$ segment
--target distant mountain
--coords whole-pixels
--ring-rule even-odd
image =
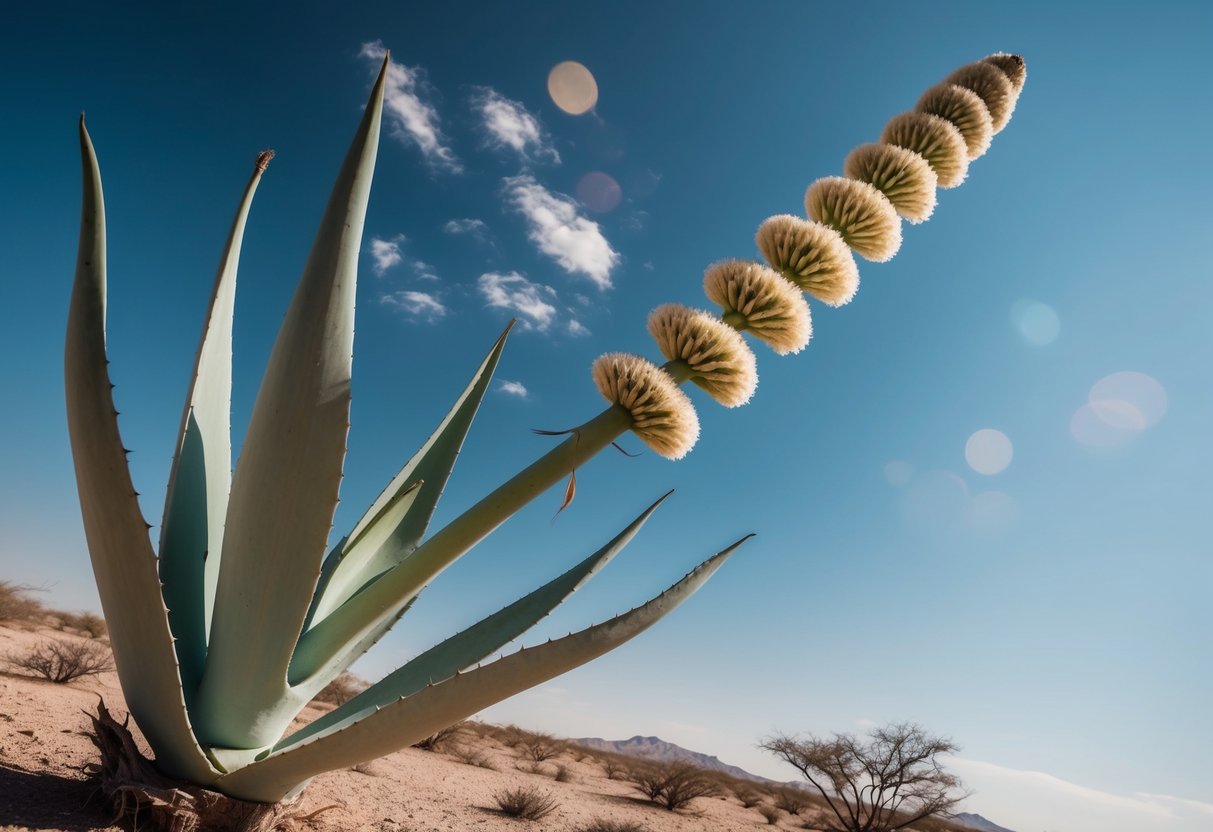
[[[1013,831],[992,822],[980,815],[966,812],[957,814],[950,819],[959,825],[983,832],[1011,832]]]
[[[732,776],[757,782],[769,783],[774,781],[750,773],[738,767],[723,763],[717,757],[692,751],[654,736],[644,737],[638,735],[626,740],[609,741],[599,738],[589,738],[571,739],[570,742],[595,750],[612,752],[649,759],[660,762],[687,762],[709,770],[722,772]]]

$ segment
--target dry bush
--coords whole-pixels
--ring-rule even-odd
[[[45,614],[46,610],[42,603],[32,597],[32,593],[42,590],[26,585],[16,584],[7,580],[0,580],[0,621],[16,623],[25,623],[40,620]]]
[[[763,804],[758,807],[759,813],[764,817],[769,825],[777,825],[780,817],[782,813],[779,809],[773,806]]]
[[[447,752],[457,760],[467,765],[472,765],[491,770],[497,770],[496,766],[484,752],[474,746],[457,743],[451,745]]]
[[[732,789],[734,795],[741,803],[744,808],[752,808],[762,803],[763,797],[762,793],[750,786],[742,785],[735,785]]]
[[[504,726],[495,726],[492,730],[492,734],[496,740],[506,747],[513,748],[519,748],[529,734],[515,725],[511,724]]]
[[[548,776],[548,770],[540,763],[531,761],[524,763],[520,762],[515,765],[516,770],[544,777]]]
[[[628,779],[632,767],[623,761],[613,756],[606,756],[601,761],[603,769],[608,779],[615,780],[623,780]]]
[[[344,672],[327,684],[311,701],[338,706],[344,704],[367,688],[368,684],[362,679],[350,672]]]
[[[577,828],[576,832],[648,832],[648,828],[634,821],[618,821],[598,818],[585,825]]]
[[[685,763],[673,763],[647,766],[636,771],[635,781],[637,789],[651,801],[671,811],[686,808],[694,798],[713,796],[720,792],[717,779],[704,769]]]
[[[775,793],[775,806],[792,815],[800,815],[803,811],[811,806],[812,802],[807,794],[800,790],[792,788],[782,788]]]
[[[554,777],[555,782],[564,783],[568,783],[573,781],[572,775],[567,766],[563,765],[557,765]]]
[[[461,721],[437,731],[424,739],[414,744],[413,747],[423,750],[435,752],[441,752],[446,751],[448,746],[452,745],[455,740],[463,736],[467,730],[467,722]]]
[[[28,671],[57,684],[64,684],[81,677],[96,675],[113,669],[112,658],[108,649],[101,644],[85,641],[63,641],[56,640],[41,642],[25,654],[8,656],[8,661],[11,665]]]
[[[543,762],[557,756],[563,749],[563,744],[550,734],[538,732],[527,732],[520,744],[522,754],[536,763]]]
[[[553,812],[558,806],[557,800],[550,794],[533,787],[518,787],[501,791],[493,795],[500,811],[509,816],[532,820],[540,820]]]
[[[78,613],[62,612],[54,613],[59,621],[59,629],[65,629],[84,634],[91,638],[97,639],[107,635],[107,628],[104,618],[92,612],[83,611]]]

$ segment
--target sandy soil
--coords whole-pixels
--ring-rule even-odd
[[[311,822],[318,832],[345,830],[384,830],[388,832],[434,832],[547,830],[573,832],[598,819],[637,823],[651,832],[731,832],[769,826],[756,809],[744,809],[734,797],[695,799],[691,812],[673,813],[647,802],[627,783],[607,778],[601,765],[590,756],[578,762],[570,752],[540,765],[542,773],[531,773],[516,751],[487,736],[468,736],[462,744],[478,747],[498,771],[463,763],[450,754],[405,749],[354,770],[332,772],[315,779],[306,792],[305,811],[337,804]],[[19,630],[0,627],[0,830],[118,830],[87,777],[87,767],[96,760],[96,751],[84,732],[89,723],[85,712],[94,709],[100,694],[116,717],[126,712],[114,672],[56,685],[16,672],[2,658],[27,650],[46,638],[72,638],[53,630]],[[541,821],[521,821],[498,812],[494,795],[508,788],[534,785],[556,797],[560,808]],[[572,782],[554,782],[556,764],[568,767]],[[778,828],[804,828],[802,820],[784,815]],[[302,716],[309,721],[322,711],[310,708]]]

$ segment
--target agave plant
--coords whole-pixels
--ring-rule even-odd
[[[781,355],[801,351],[812,335],[806,292],[828,305],[847,303],[859,284],[852,250],[873,261],[888,260],[899,246],[901,218],[921,223],[934,208],[936,187],[954,187],[1008,119],[1025,77],[1022,59],[1000,53],[963,68],[924,95],[915,110],[892,119],[878,143],[859,147],[845,160],[844,176],[819,179],[806,192],[806,219],[784,215],[764,221],[755,240],[768,265],[735,259],[708,267],[703,285],[720,314],[670,304],[653,311],[648,326],[667,362],[660,367],[638,356],[610,353],[596,360],[591,375],[609,405],[548,453],[428,537],[429,521],[505,345],[508,329],[498,338],[443,421],[348,533],[329,546],[348,431],[356,269],[378,142],[387,60],[334,187],[309,259],[274,345],[233,475],[231,468],[230,416],[232,315],[240,245],[253,196],[272,154],[262,153],[243,194],[215,279],[173,458],[158,552],[153,549],[128,469],[107,372],[105,218],[98,163],[82,118],[80,126],[84,189],[80,247],[65,344],[68,421],[86,535],[126,703],[156,756],[140,788],[128,758],[117,791],[152,804],[171,786],[214,801],[289,802],[313,776],[391,752],[490,705],[602,655],[651,626],[702,586],[748,536],[721,550],[657,597],[609,622],[479,665],[530,628],[622,550],[666,497],[658,499],[605,545],[555,579],[417,657],[324,717],[291,732],[291,722],[308,701],[384,635],[435,577],[505,520],[629,430],[660,455],[677,460],[699,436],[698,418],[680,383],[689,380],[729,408],[748,402],[757,384],[756,360],[741,333],[746,331]],[[135,756],[124,740],[102,748],[104,757]]]

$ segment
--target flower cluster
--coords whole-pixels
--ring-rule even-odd
[[[781,355],[801,351],[812,336],[811,316],[802,292],[831,307],[849,303],[860,286],[855,254],[874,262],[889,261],[901,247],[901,219],[915,224],[927,220],[935,209],[937,188],[954,188],[966,179],[970,162],[987,152],[992,139],[1009,121],[1026,78],[1026,65],[1019,55],[997,53],[960,68],[923,93],[912,111],[897,115],[888,122],[878,142],[858,146],[845,159],[842,176],[823,177],[810,184],[805,194],[805,218],[779,214],[762,222],[755,242],[767,264],[732,259],[711,265],[705,273],[704,292],[722,310],[719,317],[676,304],[662,305],[651,314],[648,329],[668,362],[663,369],[637,356],[610,354],[597,360],[592,371],[600,393],[632,415],[632,430],[658,454],[677,459],[690,450],[698,436],[699,422],[689,400],[676,384],[689,379],[726,407],[736,407],[750,400],[757,383],[755,356],[738,332],[748,332]]]

